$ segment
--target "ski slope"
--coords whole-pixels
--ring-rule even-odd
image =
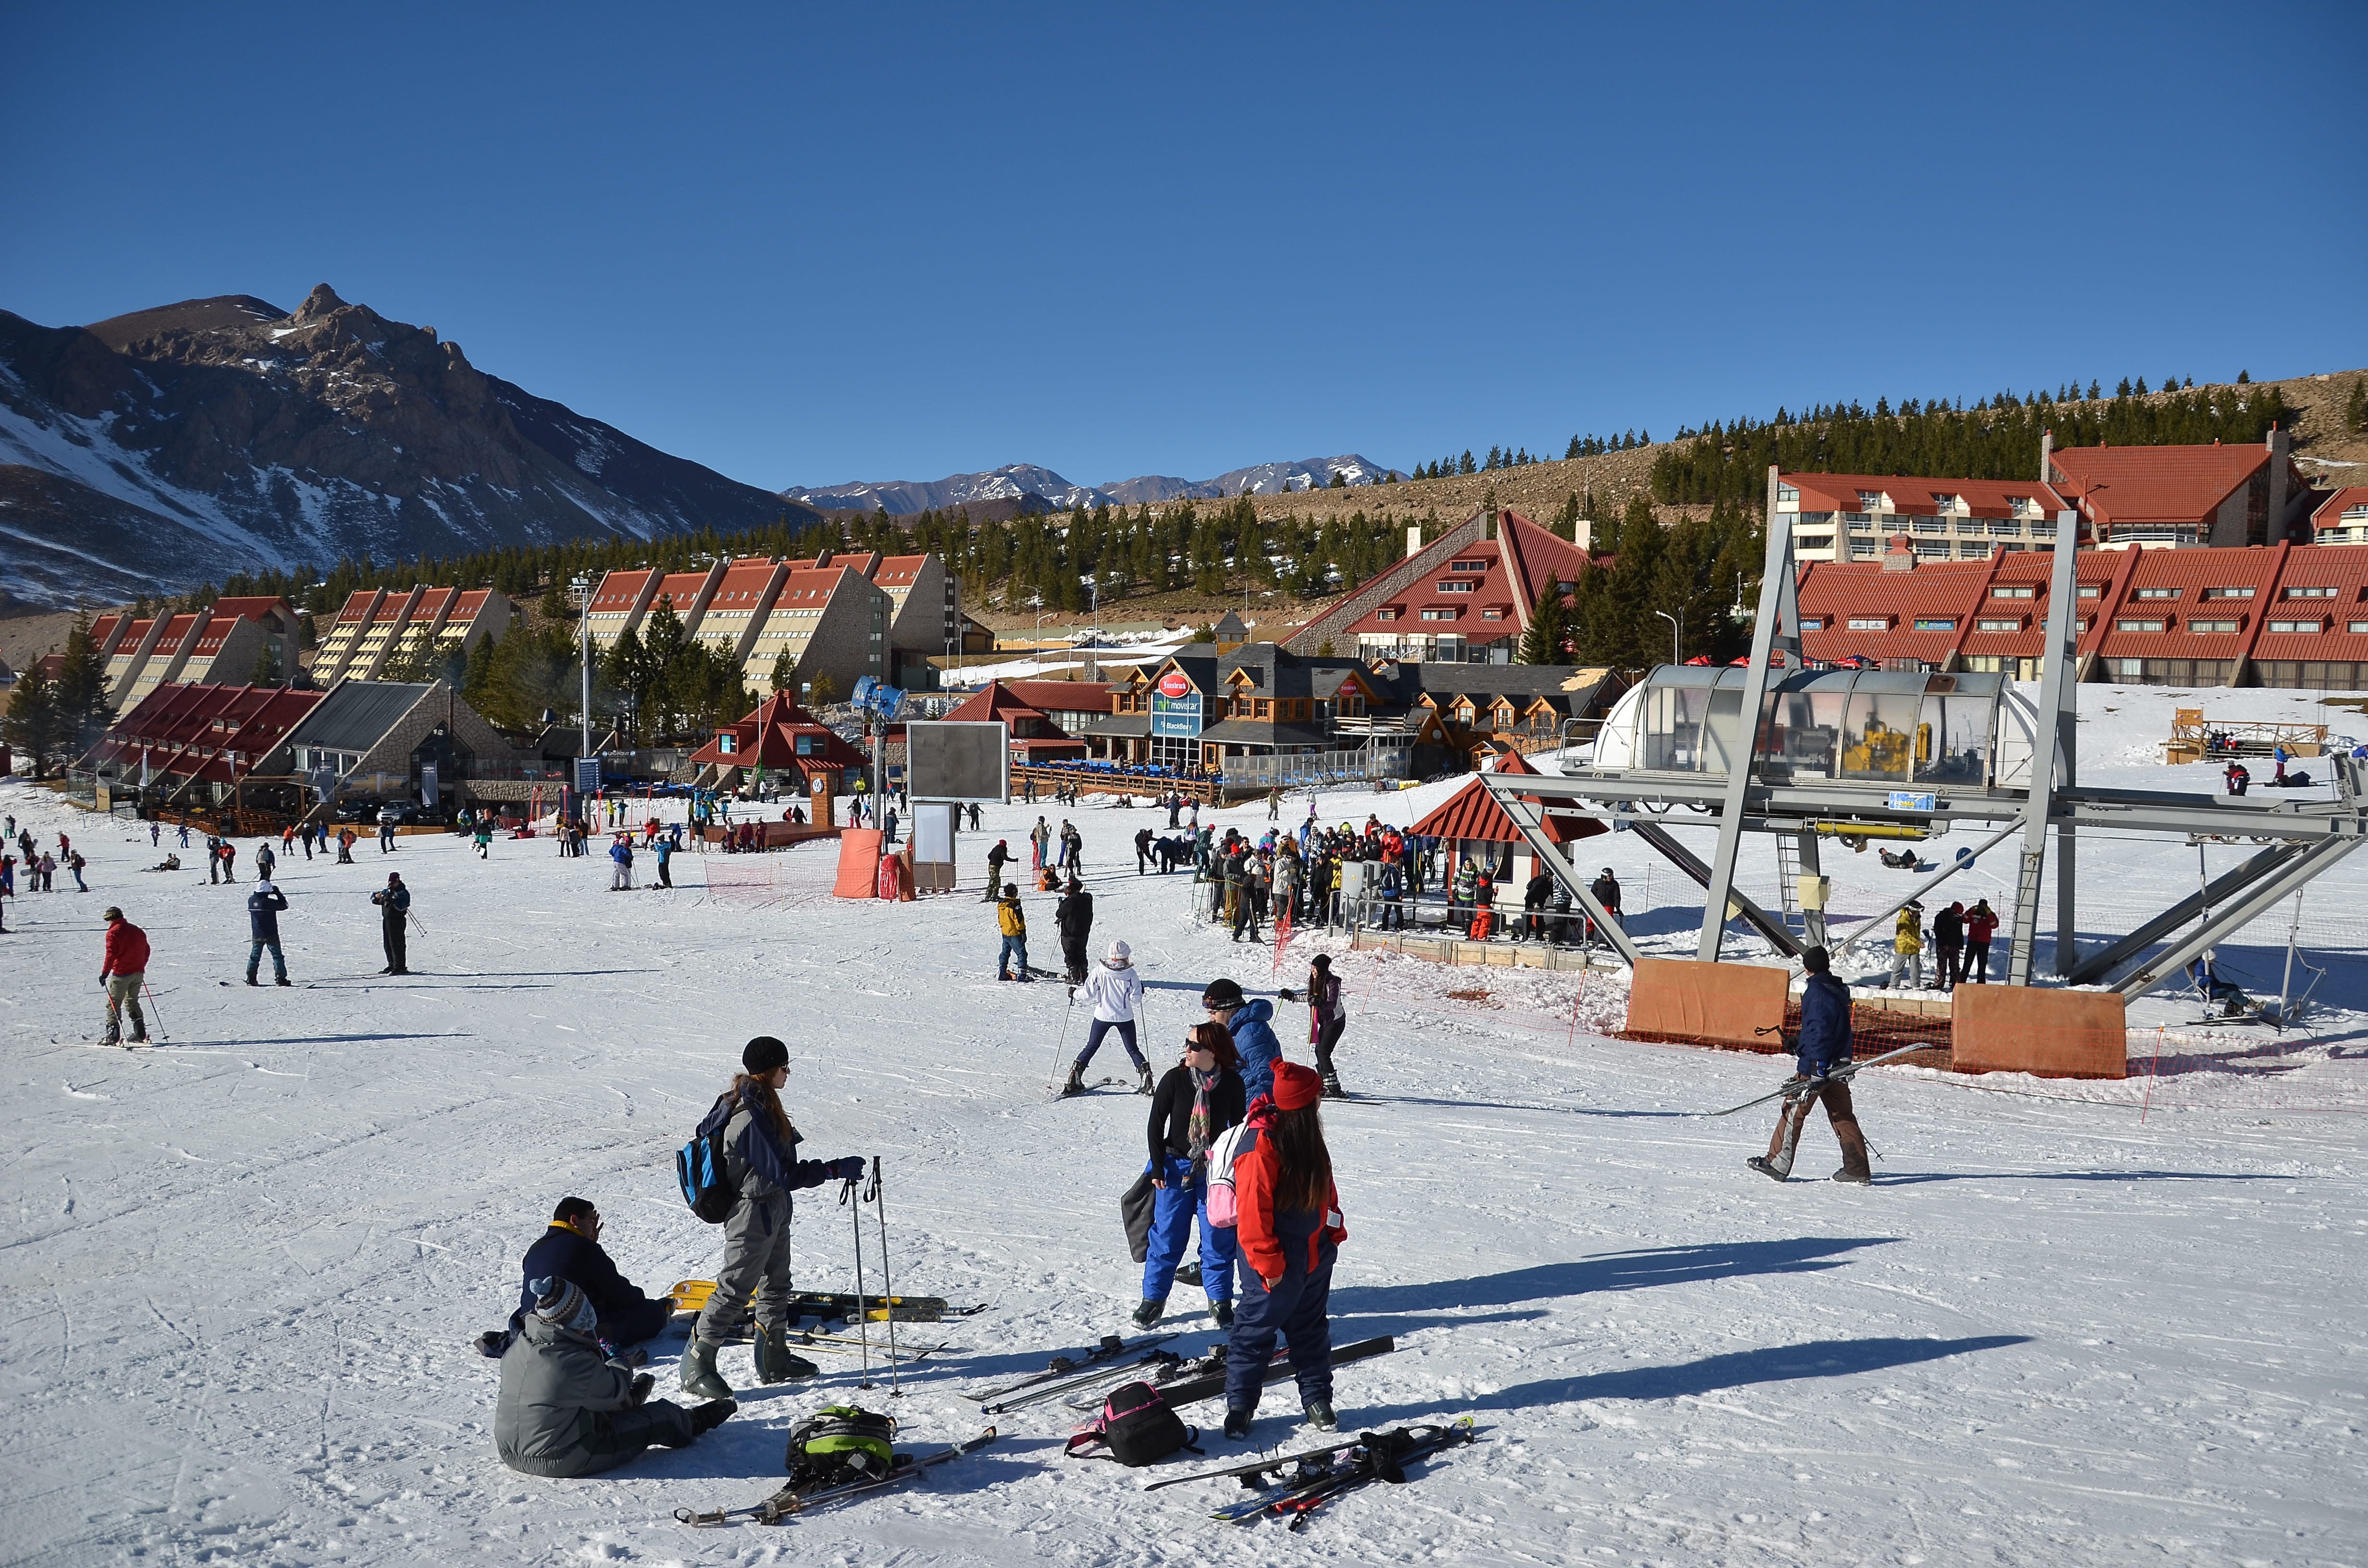
[[[757,1502],[778,1484],[787,1427],[841,1401],[894,1408],[917,1450],[966,1437],[985,1423],[957,1393],[1125,1327],[1140,1271],[1126,1259],[1117,1194],[1141,1167],[1144,1102],[1110,1092],[1046,1103],[1061,1048],[1079,1043],[1062,985],[996,985],[992,913],[975,901],[983,851],[1057,806],[988,810],[985,837],[964,835],[965,893],[903,906],[827,897],[834,851],[677,858],[675,892],[608,892],[606,861],[500,840],[482,865],[457,838],[411,837],[358,865],[282,863],[296,990],[243,985],[248,865],[234,890],[143,871],[162,856],[123,826],[59,808],[20,780],[0,801],[46,841],[63,826],[92,859],[90,893],[23,894],[0,941],[0,1114],[9,1152],[0,1215],[0,1563],[2358,1563],[2367,1559],[2368,1378],[2355,1321],[2368,1259],[2368,856],[2341,866],[2305,900],[2301,932],[2331,1006],[2283,1041],[2192,1028],[2194,1004],[2158,998],[2133,1022],[2166,1026],[2171,1064],[2122,1085],[1873,1070],[1860,1082],[1859,1112],[1879,1157],[1873,1187],[1775,1185],[1744,1169],[1773,1117],[1694,1115],[1766,1093],[1783,1075],[1766,1059],[1617,1041],[1618,973],[1446,970],[1335,942],[1247,949],[1186,917],[1188,877],[1135,876],[1126,842],[1149,813],[1110,805],[1068,812],[1086,835],[1099,949],[1133,943],[1149,981],[1154,1059],[1164,1068],[1201,989],[1221,972],[1257,994],[1300,983],[1304,958],[1328,945],[1349,993],[1340,1073],[1357,1098],[1325,1109],[1350,1234],[1336,1280],[1336,1340],[1391,1334],[1399,1349],[1339,1371],[1344,1427],[1473,1415],[1483,1440],[1420,1471],[1341,1500],[1298,1536],[1206,1518],[1240,1494],[1209,1482],[1142,1494],[1133,1471],[1062,1459],[1058,1404],[998,1417],[1003,1437],[923,1483],[778,1528],[678,1526],[672,1511]],[[497,1369],[468,1345],[515,1301],[518,1256],[570,1191],[598,1202],[625,1273],[646,1288],[712,1274],[721,1232],[698,1222],[673,1189],[670,1162],[742,1045],[777,1032],[793,1050],[787,1101],[813,1155],[881,1153],[897,1288],[990,1308],[902,1337],[951,1346],[904,1379],[861,1393],[853,1361],[829,1358],[820,1380],[746,1389],[740,1416],[694,1446],[602,1478],[552,1482],[514,1474],[490,1442]],[[78,1043],[97,1036],[100,909],[119,902],[149,932],[168,1045],[126,1053]],[[2194,884],[2186,845],[2084,844],[2084,929],[2115,930]],[[2186,787],[2152,762],[2171,692],[2082,689],[2083,778]],[[1657,943],[1690,948],[1699,905],[1628,835],[1590,840],[1627,886],[1632,919]],[[851,1289],[849,1219],[830,1187],[803,1196],[795,1247],[805,1289]],[[395,867],[416,891],[407,980],[384,982],[368,897]],[[1838,909],[1871,911],[1899,872],[1831,855]],[[2283,914],[2224,955],[2274,994]],[[2290,693],[2203,693],[2215,717],[2302,711]],[[1269,1389],[1253,1442],[1306,1441],[1286,1392]],[[1027,898],[1041,966],[1059,964],[1047,897]],[[1190,1288],[1169,1305],[1189,1349],[1210,1337]],[[1820,1119],[1799,1169],[1820,1177],[1836,1163]],[[1435,784],[1380,802],[1392,821],[1441,799]],[[1283,1006],[1278,1033],[1306,1062],[1304,1011]],[[1372,795],[1327,795],[1325,819],[1362,818]],[[2004,910],[2003,860],[1967,875]],[[734,1386],[750,1383],[746,1350],[722,1358]],[[678,1335],[652,1347],[670,1387]]]

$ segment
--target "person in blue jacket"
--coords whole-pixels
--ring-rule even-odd
[[[661,835],[655,841],[654,848],[657,871],[657,886],[671,889],[670,862],[677,847],[676,839],[670,835]]]
[[[250,919],[251,949],[245,982],[251,986],[258,985],[258,971],[262,955],[268,949],[272,960],[277,986],[290,986],[277,924],[277,914],[288,908],[287,897],[268,879],[259,881],[246,902]]]
[[[1249,1105],[1271,1094],[1273,1065],[1283,1056],[1281,1044],[1270,1027],[1274,1005],[1266,999],[1246,1000],[1240,986],[1229,978],[1220,978],[1208,984],[1201,999],[1211,1019],[1227,1028],[1240,1059],[1239,1071]]]
[[[721,1125],[725,1131],[724,1165],[740,1195],[723,1223],[725,1254],[713,1290],[700,1314],[680,1364],[681,1387],[703,1399],[728,1399],[732,1392],[716,1369],[715,1358],[723,1342],[737,1336],[748,1322],[750,1296],[757,1295],[754,1352],[756,1375],[765,1384],[814,1375],[819,1369],[788,1350],[791,1254],[791,1190],[862,1176],[869,1162],[855,1154],[830,1161],[798,1160],[800,1137],[778,1097],[789,1076],[787,1046],[775,1037],[751,1039],[743,1052],[743,1068],[700,1125],[702,1139]]]
[[[491,1331],[479,1336],[478,1348],[484,1355],[497,1359],[524,1330],[527,1315],[536,1310],[536,1283],[556,1278],[573,1282],[590,1299],[597,1319],[592,1334],[607,1355],[663,1334],[673,1310],[670,1300],[652,1301],[622,1276],[599,1243],[604,1222],[595,1204],[584,1198],[570,1196],[560,1199],[545,1230],[523,1256],[520,1303],[505,1331]],[[636,1366],[645,1358],[638,1353],[628,1359]]]
[[[1850,1062],[1852,1055],[1851,1003],[1848,988],[1831,975],[1827,950],[1819,945],[1806,949],[1802,960],[1807,977],[1802,998],[1801,1024],[1796,1047],[1796,1076],[1786,1085],[1788,1092],[1767,1156],[1749,1159],[1748,1165],[1780,1182],[1789,1180],[1798,1140],[1812,1108],[1822,1100],[1842,1153],[1843,1164],[1832,1180],[1863,1185],[1872,1182],[1866,1142],[1855,1116],[1848,1082],[1832,1080],[1828,1074]]]

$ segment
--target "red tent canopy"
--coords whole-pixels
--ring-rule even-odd
[[[1463,840],[1524,844],[1523,835],[1476,776],[1447,801],[1407,829],[1409,835],[1433,836],[1451,841]],[[1548,815],[1543,822],[1548,840],[1558,846],[1608,832],[1604,824],[1592,819],[1560,819]],[[1499,757],[1496,770],[1501,774],[1536,774],[1536,770],[1515,753]]]

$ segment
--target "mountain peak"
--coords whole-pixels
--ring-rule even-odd
[[[346,308],[347,304],[326,282],[317,285],[307,296],[291,319],[301,322],[312,322],[322,318],[339,309]]]

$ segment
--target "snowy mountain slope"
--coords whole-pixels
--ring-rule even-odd
[[[242,568],[332,562],[341,555],[408,556],[603,534],[644,537],[708,526],[739,529],[807,513],[475,369],[452,342],[344,301],[324,284],[292,314],[247,295],[187,301],[76,328],[45,328],[0,311],[0,528],[18,547],[0,553],[0,592],[55,605],[182,587]]]
[[[1353,486],[1378,483],[1388,470],[1362,457],[1348,455],[1256,465],[1198,482],[1162,476],[1146,476],[1099,485],[1076,485],[1050,470],[1019,463],[983,472],[952,475],[937,482],[880,482],[783,490],[782,496],[822,510],[885,510],[895,517],[985,502],[1021,502],[1030,509],[1053,510],[1164,502],[1182,498],[1210,498],[1326,487],[1337,472]]]
[[[15,782],[0,806],[89,853],[96,892],[12,900],[0,1009],[0,1131],[16,1150],[0,1219],[0,1391],[9,1401],[10,1525],[0,1563],[519,1562],[1184,1564],[1430,1562],[2333,1564],[2368,1560],[2356,1481],[2368,1459],[2353,1302],[2368,1254],[2368,857],[2344,862],[2307,897],[2305,923],[2338,1007],[2303,1040],[2225,1041],[2203,1069],[2099,1085],[1873,1070],[1855,1096],[1878,1159],[1876,1187],[1770,1183],[1742,1168],[1773,1119],[1699,1117],[1776,1086],[1780,1060],[1618,1041],[1619,973],[1457,969],[1303,940],[1280,962],[1186,916],[1187,878],[1133,875],[1122,851],[1144,811],[1081,807],[1099,945],[1127,937],[1149,980],[1145,1043],[1164,1068],[1212,975],[1270,996],[1319,945],[1335,953],[1350,1017],[1339,1066],[1356,1098],[1324,1109],[1349,1228],[1332,1300],[1335,1340],[1391,1333],[1400,1350],[1337,1373],[1336,1400],[1349,1429],[1471,1413],[1483,1442],[1320,1514],[1302,1538],[1210,1522],[1226,1483],[1139,1493],[1138,1482],[1243,1453],[1224,1441],[1144,1472],[1058,1458],[1074,1413],[1057,1405],[1001,1418],[1003,1441],[917,1485],[782,1526],[690,1532],[672,1509],[748,1505],[778,1486],[785,1429],[829,1402],[895,1411],[902,1448],[926,1451],[985,1423],[958,1392],[1121,1329],[1138,1287],[1114,1210],[1144,1158],[1144,1102],[1117,1091],[1047,1105],[1042,1086],[1083,1033],[1059,985],[996,985],[992,914],[973,901],[983,847],[1021,835],[1038,807],[996,807],[958,846],[967,894],[901,905],[831,901],[832,852],[677,858],[676,892],[607,893],[607,865],[505,839],[481,865],[452,838],[404,837],[392,859],[416,891],[416,978],[381,983],[369,891],[382,864],[282,863],[296,991],[245,990],[243,889],[136,870],[160,853]],[[719,1233],[685,1211],[667,1164],[755,1032],[791,1040],[790,1105],[811,1155],[882,1154],[896,1287],[993,1306],[913,1338],[954,1346],[868,1392],[838,1357],[814,1383],[742,1388],[742,1414],[696,1446],[584,1482],[513,1475],[491,1453],[495,1369],[465,1346],[514,1305],[518,1258],[563,1192],[599,1203],[612,1255],[643,1285],[713,1273]],[[123,903],[156,945],[150,977],[172,1047],[138,1055],[51,1043],[93,1028],[99,900]],[[2206,789],[2209,770],[2163,772],[2147,748],[2192,693],[2082,688],[2084,778]],[[2102,934],[2194,884],[2194,847],[2097,835],[2083,928]],[[1626,833],[1586,841],[1624,881],[1632,925],[1673,949],[1691,946],[1691,885]],[[794,1247],[802,1287],[851,1288],[849,1216],[827,1187],[801,1195]],[[1324,820],[1411,819],[1455,786],[1321,798]],[[1829,857],[1839,910],[1871,909],[1898,877],[1868,854]],[[2297,693],[2202,693],[2206,710],[2301,717],[2318,705]],[[1308,1441],[1278,1388],[1252,1435],[1265,1449]],[[1188,1348],[1209,1342],[1196,1290],[1169,1298]],[[1276,1027],[1292,1060],[1308,1061],[1304,1011],[1282,1004]],[[1805,1139],[1801,1170],[1821,1176],[1834,1152],[1821,1121]],[[678,1335],[653,1346],[660,1393],[671,1392]],[[1052,901],[1028,897],[1044,961]],[[1968,873],[1996,901],[2010,869]],[[1221,818],[1262,832],[1262,802]],[[2214,872],[2249,849],[2209,846]]]

